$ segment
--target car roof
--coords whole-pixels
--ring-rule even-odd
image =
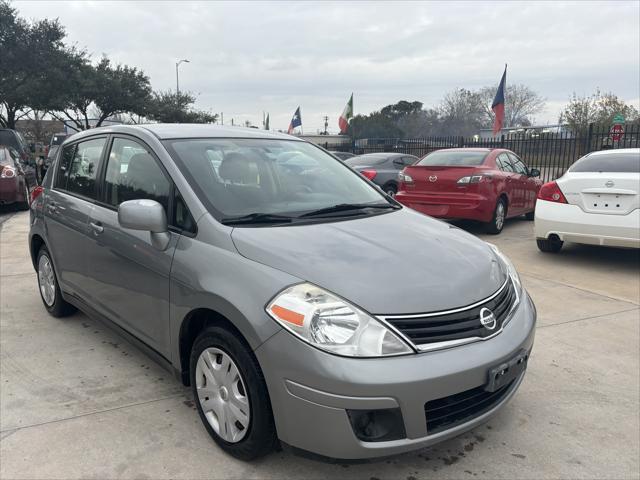
[[[133,134],[145,130],[151,133],[161,140],[170,139],[199,138],[238,138],[261,139],[274,139],[296,141],[305,141],[294,136],[251,128],[205,124],[144,124],[140,125],[115,125],[90,129],[73,135],[74,141],[85,136],[103,133],[128,133]]]
[[[614,149],[602,150],[588,153],[589,156],[601,156],[615,154],[640,154],[640,148],[624,148],[620,149]]]
[[[387,157],[406,156],[413,156],[413,155],[405,153],[391,152],[375,152],[373,153],[368,153],[360,155],[357,156],[360,157],[382,157],[389,158]]]
[[[506,150],[508,149],[495,148],[473,147],[460,147],[456,148],[446,148],[435,150],[434,151],[434,152],[439,151],[466,151],[485,152],[489,152],[495,150]]]

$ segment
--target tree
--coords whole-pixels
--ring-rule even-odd
[[[192,106],[195,102],[195,97],[189,93],[185,92],[176,93],[172,92],[155,92],[146,113],[147,117],[152,120],[163,123],[217,123],[218,115],[194,109]]]
[[[402,131],[392,119],[380,112],[376,111],[368,115],[357,115],[351,119],[350,125],[349,129],[352,137],[356,139],[365,138],[400,138],[404,135]]]
[[[423,103],[418,101],[410,102],[402,100],[395,104],[386,106],[380,110],[380,113],[393,121],[397,121],[402,118],[411,115],[413,115],[422,111]]]
[[[4,0],[0,1],[0,126],[14,129],[16,120],[27,115],[30,109],[49,110],[57,93],[64,85],[67,62],[70,55],[74,53],[75,49],[66,47],[63,42],[66,35],[64,28],[57,20],[42,20],[30,23],[18,17],[16,10]]]
[[[152,91],[148,77],[141,71],[134,67],[123,65],[112,66],[110,60],[104,57],[95,68],[96,76],[96,89],[94,103],[101,112],[97,120],[96,127],[101,126],[104,121],[114,115],[126,113],[140,115],[146,115],[152,99]]]
[[[588,127],[590,123],[605,125],[611,125],[613,118],[616,114],[622,114],[628,123],[640,121],[638,110],[634,106],[627,104],[612,93],[602,93],[598,88],[594,94],[580,97],[574,92],[560,114],[559,123],[566,123],[572,131],[576,132]]]
[[[517,84],[511,85],[507,83],[505,90],[505,116],[504,127],[532,126],[533,122],[533,116],[544,109],[546,102],[545,98],[529,87],[523,84]],[[494,122],[494,114],[491,107],[498,85],[481,88],[479,92],[482,99],[484,117],[483,122],[485,127],[490,127]]]
[[[471,135],[477,133],[479,129],[486,125],[484,115],[483,101],[480,93],[461,88],[450,92],[445,95],[440,105],[439,109],[440,119],[442,123],[443,130],[449,135]]]

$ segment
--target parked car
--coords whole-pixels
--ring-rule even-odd
[[[480,148],[456,148],[435,151],[427,155],[414,165],[406,168],[399,174],[399,190],[397,199],[400,203],[428,215],[440,218],[476,220],[485,223],[489,233],[497,234],[501,232],[506,218],[524,215],[532,221],[538,191],[542,184],[539,170],[528,168],[516,154],[508,150]]]
[[[30,153],[27,145],[20,133],[14,130],[5,128],[0,128],[0,146],[3,146],[14,149],[18,153],[20,162],[23,164],[28,164],[30,157]]]
[[[418,161],[418,158],[412,155],[397,153],[371,153],[354,157],[345,161],[345,163],[353,168],[380,187],[388,196],[394,197],[398,190],[398,173],[404,168]]]
[[[540,190],[535,211],[535,232],[538,248],[544,252],[559,252],[565,241],[597,245],[640,248],[640,148],[601,151],[590,153],[575,162],[563,176],[554,181],[545,184]]]
[[[198,412],[208,433],[222,449],[244,460],[271,452],[279,440],[300,449],[335,458],[365,458],[410,451],[456,436],[486,421],[512,397],[522,381],[535,336],[536,311],[511,262],[497,248],[461,230],[404,208],[355,172],[317,146],[295,137],[251,129],[206,125],[152,125],[97,127],[66,140],[43,185],[33,193],[29,246],[44,307],[54,316],[63,316],[78,308],[94,317],[116,325],[192,389]],[[300,156],[312,164],[298,172],[288,169],[285,163]],[[216,169],[208,151],[223,159]],[[284,166],[274,158],[286,158]]]
[[[25,210],[29,209],[30,193],[29,185],[19,159],[17,151],[0,145],[0,205],[16,204],[20,208]]]
[[[47,151],[46,165],[48,166],[55,157],[58,149],[61,144],[70,136],[66,133],[62,132],[58,133],[52,135]]]
[[[348,152],[334,151],[329,152],[339,159],[344,161],[351,158],[355,157],[355,154]]]

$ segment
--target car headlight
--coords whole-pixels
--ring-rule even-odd
[[[266,307],[267,313],[284,327],[306,342],[323,350],[336,354],[354,357],[374,357],[415,353],[401,338],[379,321],[357,307],[317,286],[307,283],[303,283],[289,287],[277,295]]]
[[[515,267],[510,259],[503,253],[492,243],[486,242],[488,246],[492,249],[501,261],[506,268],[509,276],[514,284],[515,289],[516,293],[516,300],[513,305],[512,309],[516,307],[519,303],[521,296],[522,288],[522,284],[518,273]]]

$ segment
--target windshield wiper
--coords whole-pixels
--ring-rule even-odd
[[[395,210],[401,208],[401,207],[387,203],[369,204],[349,204],[345,203],[319,209],[300,215],[300,218],[316,216],[346,211],[373,209],[393,209]]]
[[[292,217],[283,215],[264,213],[252,213],[247,215],[223,218],[220,222],[226,225],[258,224],[272,224],[289,223],[296,217]]]

